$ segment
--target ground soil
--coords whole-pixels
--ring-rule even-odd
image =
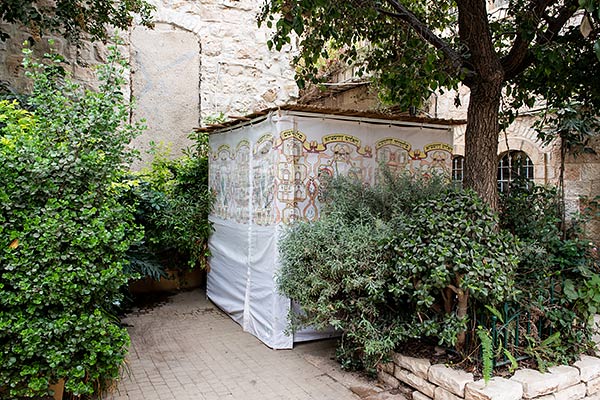
[[[475,357],[471,355],[465,357],[452,350],[438,346],[434,341],[426,339],[420,340],[411,340],[398,347],[397,352],[410,357],[430,359],[431,364],[444,364],[451,367],[473,373],[475,381],[482,378],[481,367],[481,362]],[[508,366],[502,366],[494,369],[494,376],[510,377],[512,374]],[[519,368],[537,368],[535,361],[531,359],[519,361]],[[473,353],[480,352],[477,348]]]

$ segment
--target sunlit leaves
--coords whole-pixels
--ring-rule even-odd
[[[97,390],[101,381],[118,377],[129,340],[127,332],[116,324],[109,312],[121,299],[120,289],[128,280],[123,271],[126,249],[141,238],[139,228],[134,224],[132,207],[121,203],[119,186],[113,184],[120,180],[134,154],[127,144],[140,132],[140,127],[127,124],[130,109],[121,92],[123,62],[113,46],[108,63],[99,70],[102,89],[98,92],[86,90],[71,82],[61,67],[61,59],[49,53],[47,66],[31,59],[29,50],[25,52],[25,64],[34,86],[28,105],[33,111],[22,111],[14,103],[0,102],[0,182],[0,339],[0,398],[40,397],[47,394],[48,383],[65,377],[67,391],[77,394],[89,394]]]
[[[84,2],[72,0],[65,0],[53,2],[48,2],[36,0],[20,0],[16,1],[0,1],[0,20],[12,23],[20,23],[26,26],[34,36],[42,36],[51,32],[58,33],[72,39],[79,39],[82,33],[87,33],[95,40],[108,40],[107,25],[125,30],[131,26],[134,16],[138,16],[142,25],[152,26],[152,13],[155,7],[143,0],[114,1],[110,0],[92,0]],[[9,36],[0,29],[0,39],[4,40]]]

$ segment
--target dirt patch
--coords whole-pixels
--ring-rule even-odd
[[[141,315],[149,313],[151,311],[169,303],[174,296],[178,294],[178,292],[174,291],[172,292],[148,293],[134,295],[130,295],[126,309],[123,310],[123,316],[130,315]]]
[[[475,353],[481,351],[478,349],[474,350],[472,354],[465,356],[458,353],[450,349],[444,348],[429,340],[412,340],[406,342],[399,347],[396,352],[410,357],[430,359],[431,364],[443,364],[456,369],[460,369],[473,374],[475,380],[482,379],[482,365]],[[509,365],[495,367],[492,375],[508,378],[514,373],[510,369]],[[537,365],[534,359],[525,359],[518,362],[519,369],[525,368],[538,369]]]
[[[439,346],[431,341],[425,340],[411,340],[404,343],[396,350],[397,352],[410,357],[421,358],[425,358],[430,360],[432,364],[448,364],[448,365],[460,363],[463,361],[462,357],[457,353],[451,350]]]

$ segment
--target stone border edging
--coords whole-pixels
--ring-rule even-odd
[[[547,374],[531,369],[518,369],[511,378],[493,377],[486,385],[483,380],[474,381],[473,374],[451,368],[441,364],[432,365],[428,359],[412,358],[395,352],[390,363],[377,365],[379,380],[395,388],[399,386],[401,382],[415,389],[412,395],[413,400],[532,400],[578,400],[583,399],[600,400],[600,358],[584,355],[571,366],[557,366],[549,368]]]

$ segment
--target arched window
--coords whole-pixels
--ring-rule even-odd
[[[464,157],[459,155],[455,155],[452,160],[452,181],[458,184],[462,184],[464,173]]]
[[[534,176],[534,170],[532,161],[525,152],[512,150],[503,154],[498,163],[498,191],[503,192],[509,188],[511,182],[518,177],[523,177],[529,180],[533,180]]]

